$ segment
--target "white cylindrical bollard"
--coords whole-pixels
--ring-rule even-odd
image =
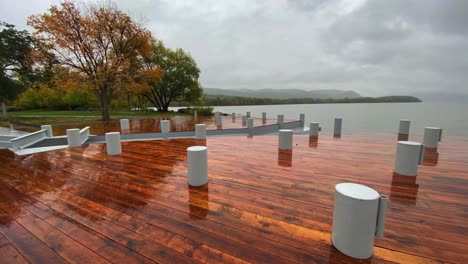
[[[207,147],[203,146],[194,146],[187,148],[188,172],[188,182],[190,186],[202,186],[208,182],[208,170]]]
[[[306,114],[302,113],[300,115],[300,126],[303,127],[305,126],[305,115]]]
[[[79,129],[68,129],[66,130],[68,146],[71,147],[76,147],[81,146],[81,142],[80,131]]]
[[[195,139],[206,139],[206,125],[204,124],[196,124],[195,127]]]
[[[336,185],[335,190],[334,210],[333,217],[332,240],[334,246],[343,253],[354,258],[363,259],[371,257],[373,253],[373,248],[376,231],[377,220],[379,213],[379,202],[380,196],[378,192],[371,188],[360,184],[350,183],[341,183]],[[383,227],[383,221],[380,226]],[[383,230],[378,232],[383,233]]]
[[[262,120],[266,120],[267,116],[267,113],[266,112],[262,112]]]
[[[284,115],[277,115],[277,122],[280,126],[281,125],[284,123]]]
[[[279,149],[292,149],[293,145],[293,130],[286,129],[282,129],[280,130],[279,131]]]
[[[160,121],[160,125],[161,133],[162,133],[166,134],[170,132],[170,120],[162,120]]]
[[[120,155],[122,151],[121,150],[120,133],[118,132],[109,132],[105,134],[106,142],[107,154],[110,155]]]
[[[46,135],[47,133],[47,137],[51,137],[53,136],[53,132],[52,127],[51,125],[41,125],[41,130],[47,130]]]
[[[319,123],[317,122],[311,122],[310,124],[310,128],[309,133],[310,131],[310,136],[318,136],[319,132]]]
[[[396,157],[394,167],[394,172],[401,175],[410,176],[416,176],[417,174],[418,165],[423,163],[424,155],[424,145],[420,143],[408,141],[398,141],[397,146]]]
[[[126,130],[129,129],[129,120],[127,119],[120,119],[120,127],[122,130]]]
[[[195,119],[197,119],[197,115],[198,115],[196,110],[194,110],[193,113]]]
[[[410,129],[410,120],[405,119],[401,119],[399,122],[399,130],[398,134],[409,135]]]
[[[432,148],[436,149],[438,147],[438,143],[441,139],[442,129],[437,127],[425,127],[424,130],[424,134],[423,143],[426,148]]]
[[[334,121],[334,136],[339,136],[337,137],[341,136],[342,130],[342,118],[335,118]]]
[[[251,112],[246,112],[247,119],[248,118],[252,117],[251,116]]]
[[[236,114],[234,113],[231,114],[232,118],[232,119],[233,124],[236,120]]]

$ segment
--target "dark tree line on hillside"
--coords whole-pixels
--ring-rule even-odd
[[[421,102],[421,100],[415,97],[411,96],[398,96],[372,97],[349,98],[339,99],[324,99],[306,98],[284,99],[260,98],[242,97],[238,97],[218,95],[205,95],[203,100],[204,100],[205,105],[216,106],[224,106],[247,105],[265,105],[288,104],[319,104],[342,103],[382,103],[405,102]]]

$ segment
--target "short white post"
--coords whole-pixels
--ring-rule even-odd
[[[129,120],[127,119],[120,119],[120,126],[121,130],[128,130],[129,128]]]
[[[293,130],[286,129],[283,129],[279,130],[279,149],[286,150],[292,149],[293,143]]]
[[[231,114],[232,118],[232,121],[233,123],[236,122],[236,114],[234,113]]]
[[[252,117],[251,116],[251,112],[246,112],[247,119],[248,118]]]
[[[423,163],[424,157],[424,145],[420,143],[416,142],[406,141],[398,141],[397,146],[396,157],[394,167],[394,172],[401,175],[408,176],[416,176],[417,174],[418,165]]]
[[[303,127],[305,126],[305,115],[306,114],[302,113],[300,115],[300,126]]]
[[[398,134],[401,135],[409,135],[410,131],[410,120],[405,119],[401,119],[399,122],[399,130]]]
[[[109,132],[105,134],[106,142],[107,154],[110,155],[119,155],[123,152],[121,150],[120,133],[118,132]]]
[[[208,170],[207,147],[203,146],[194,146],[187,148],[188,172],[188,184],[195,187],[205,185],[208,181]]]
[[[71,147],[76,147],[81,146],[81,141],[80,130],[78,129],[68,129],[66,130],[68,146]]]
[[[222,126],[222,116],[218,114],[216,114],[215,117],[215,125],[218,126]]]
[[[335,190],[332,236],[333,245],[344,254],[357,259],[366,259],[372,256],[375,236],[381,237],[383,234],[385,215],[388,199],[386,196],[380,196],[378,192],[371,188],[360,184],[350,183],[341,183],[336,185]]]
[[[161,133],[162,133],[164,138],[167,138],[169,136],[170,130],[170,120],[161,120],[160,123]]]
[[[277,115],[277,121],[278,125],[282,125],[284,122],[284,115]]]
[[[266,121],[267,115],[267,113],[266,112],[262,112],[262,121]]]
[[[2,108],[3,118],[7,118],[6,110],[6,106],[4,102],[2,102]]]
[[[310,124],[310,128],[309,133],[310,131],[310,136],[318,136],[319,132],[319,123],[317,122],[311,122]]]
[[[41,130],[47,130],[46,135],[48,136],[46,137],[51,137],[53,136],[53,132],[52,127],[51,125],[41,125]]]
[[[342,132],[342,118],[335,118],[334,121],[334,136],[336,137],[340,137]]]
[[[193,111],[194,117],[196,120],[197,118],[197,111],[195,110]]]
[[[430,148],[437,149],[438,145],[438,143],[441,139],[442,131],[442,129],[437,127],[425,127],[424,130],[423,144],[424,144],[426,148]]]
[[[206,125],[204,124],[196,124],[195,127],[195,139],[206,139]]]
[[[176,116],[174,117],[175,121],[176,126],[177,125],[181,125],[181,117],[180,116]]]

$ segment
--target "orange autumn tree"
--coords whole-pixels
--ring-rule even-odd
[[[112,98],[120,93],[123,88],[122,80],[128,80],[128,73],[131,69],[134,73],[139,71],[136,62],[152,55],[151,40],[151,33],[140,25],[132,20],[130,16],[119,10],[114,4],[110,3],[103,5],[87,5],[83,4],[79,7],[72,2],[66,1],[57,6],[52,6],[46,13],[29,17],[28,24],[35,29],[33,37],[43,45],[49,53],[54,54],[56,61],[60,64],[84,75],[92,87],[98,99],[101,107],[103,120],[110,120],[109,109]],[[141,68],[143,72],[149,70]]]

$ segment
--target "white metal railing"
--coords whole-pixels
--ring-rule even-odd
[[[11,144],[12,142],[12,147],[14,151],[22,149],[41,141],[46,138],[47,138],[47,130],[41,130],[22,136],[10,140]]]
[[[88,140],[90,134],[89,129],[90,131],[90,126],[88,126],[80,130],[80,134],[81,144],[82,144],[87,141],[87,138]]]

